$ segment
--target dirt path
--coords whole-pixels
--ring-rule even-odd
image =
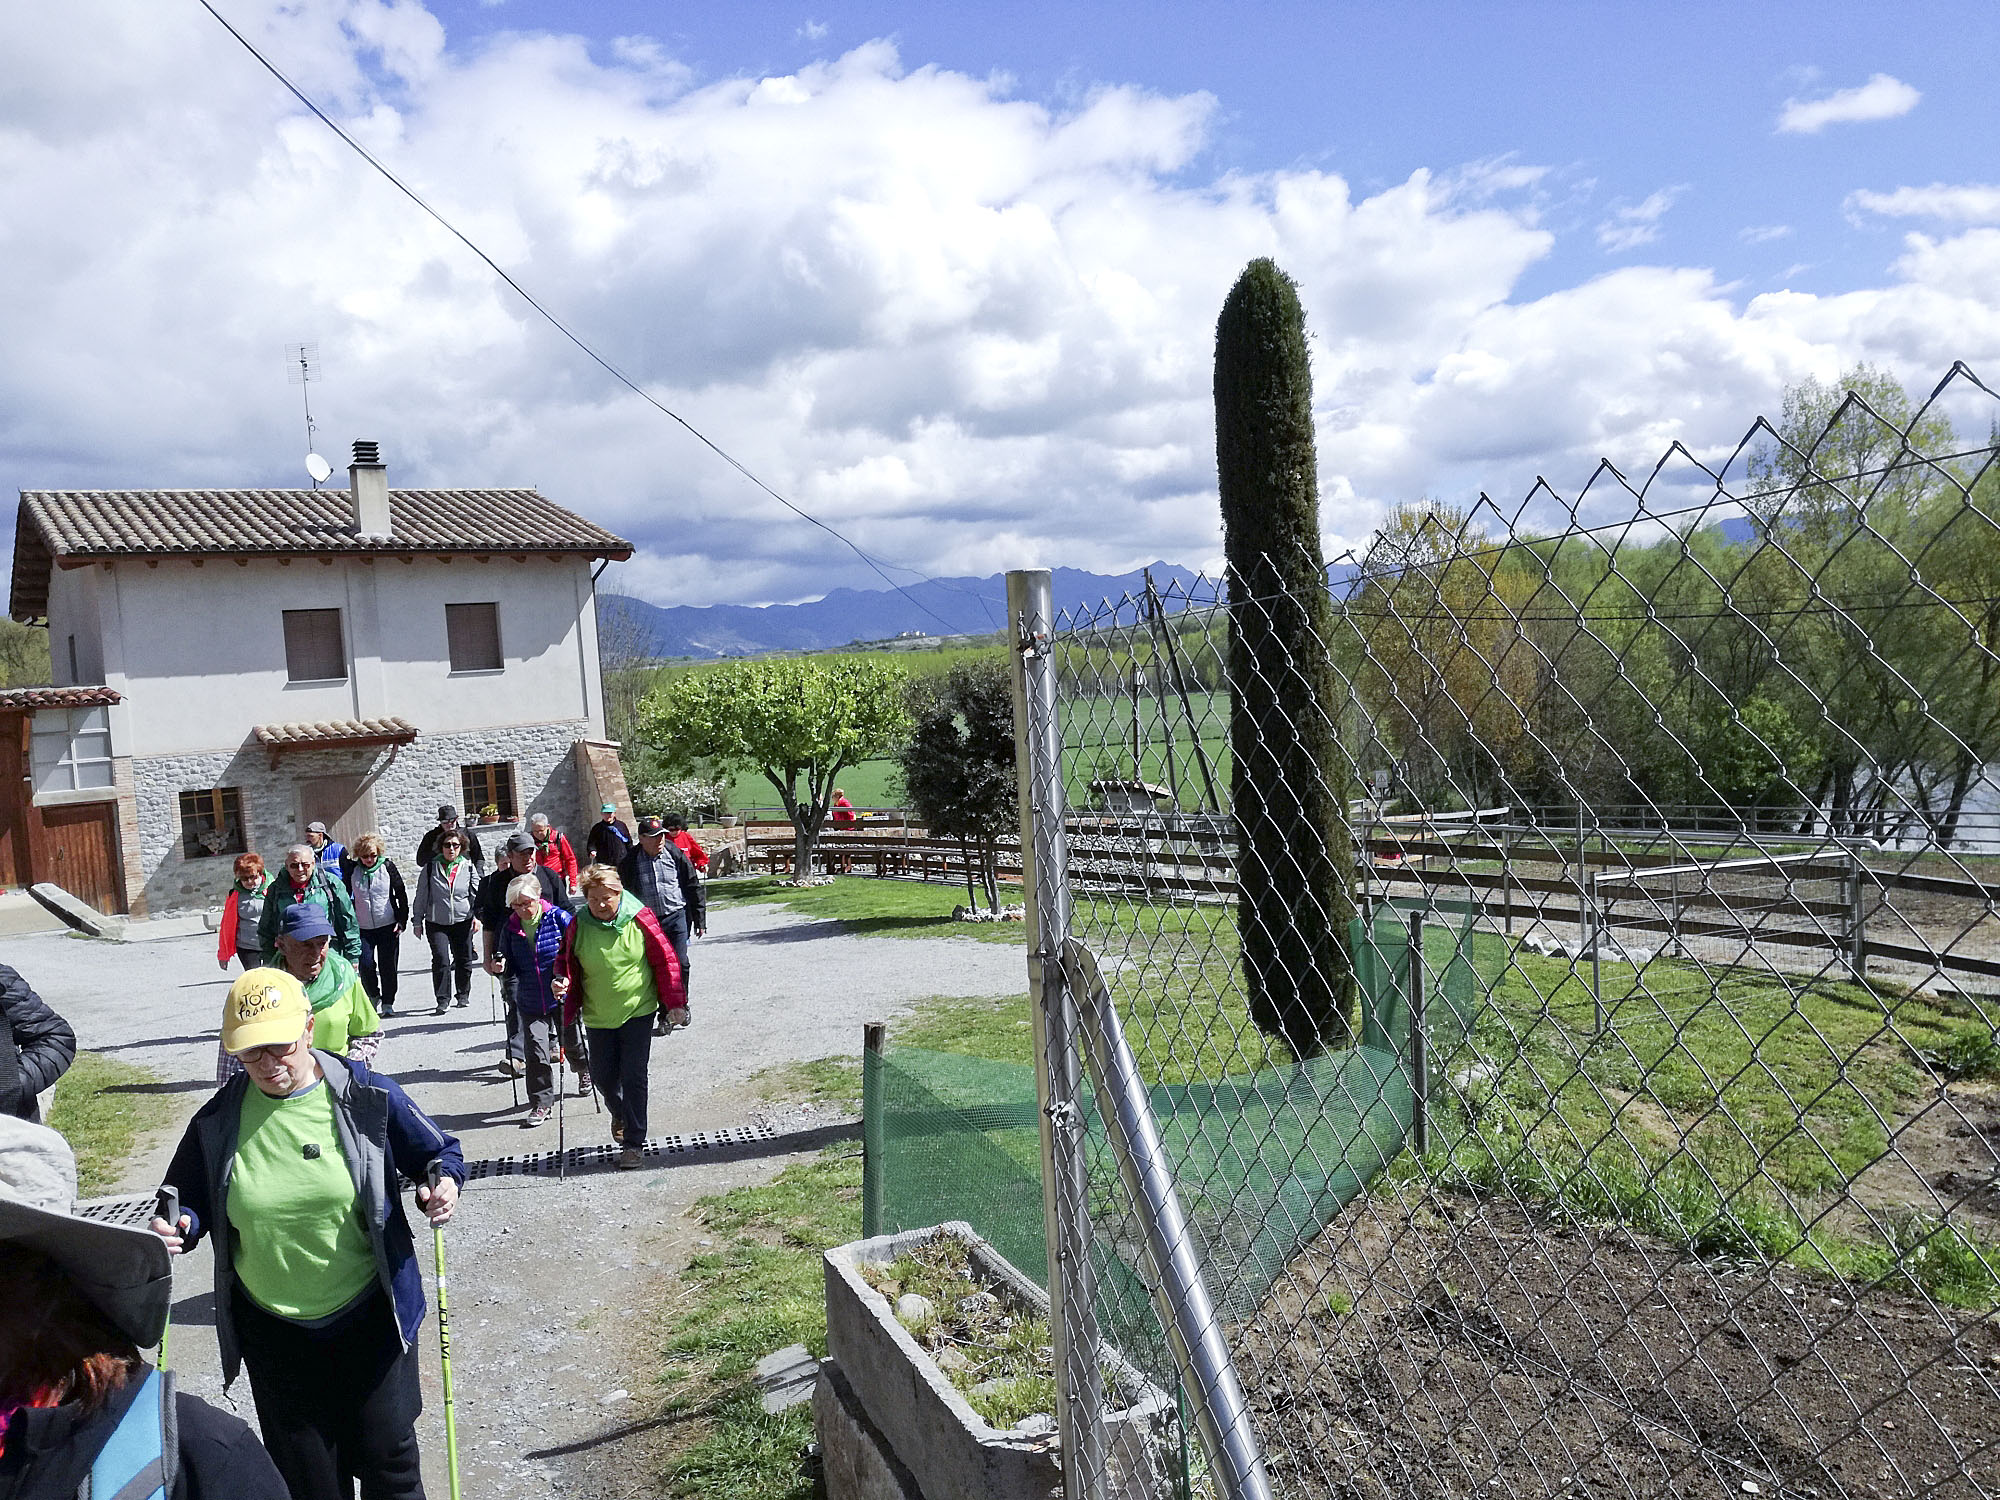
[[[843,1126],[837,1117],[759,1102],[748,1081],[772,1064],[856,1053],[864,1021],[896,1016],[921,997],[1017,994],[1026,986],[1020,950],[966,939],[871,939],[772,907],[722,908],[692,956],[694,1026],[654,1048],[651,1136],[681,1135],[685,1149],[650,1156],[643,1171],[579,1170],[563,1182],[544,1175],[493,1175],[473,1184],[447,1237],[463,1491],[476,1497],[622,1496],[655,1494],[650,1463],[663,1435],[634,1420],[650,1387],[657,1305],[704,1235],[685,1212],[701,1197],[765,1178],[817,1150]],[[179,1105],[174,1128],[142,1149],[123,1186],[136,1192],[156,1184],[187,1117],[212,1090],[218,1010],[228,981],[215,967],[212,936],[116,945],[52,935],[7,939],[4,953],[76,1027],[81,1045],[148,1066]],[[498,1063],[504,1043],[480,975],[471,1009],[434,1017],[426,1004],[430,980],[406,957],[402,1014],[391,1020],[379,1064],[462,1141],[468,1162],[555,1149],[555,1128],[526,1132]],[[178,1267],[172,1359],[185,1388],[224,1404],[214,1340],[211,1272],[205,1248]],[[419,1424],[430,1494],[446,1494],[442,1404],[434,1316],[424,1331],[425,1413]],[[609,1140],[603,1116],[575,1097],[565,1105],[572,1147]],[[695,1135],[749,1126],[759,1138],[706,1146]],[[233,1409],[255,1424],[246,1381],[236,1384]],[[432,1247],[418,1231],[428,1286]]]

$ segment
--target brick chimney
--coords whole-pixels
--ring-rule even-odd
[[[372,440],[355,440],[353,447],[353,461],[349,466],[351,503],[356,531],[362,536],[387,536],[392,531],[386,468],[380,461],[378,443]]]

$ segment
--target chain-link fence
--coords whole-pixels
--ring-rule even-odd
[[[1188,1421],[1182,1492],[1301,1495],[2000,1496],[2000,479],[1988,392],[1960,368],[1916,411],[1880,410],[1855,397],[1754,428],[1726,467],[1710,471],[1678,448],[1640,485],[1605,468],[1573,505],[1540,488],[1518,512],[1401,511],[1365,554],[1332,564],[1324,600],[1241,598],[1198,584],[1052,619],[1031,575],[1018,575],[1034,984],[1047,1061],[1032,1114],[1023,1079],[917,1078],[918,1093],[964,1123],[1012,1089],[982,1142],[1029,1260],[1049,1224],[1070,1494],[1150,1493],[1101,1441],[1101,1340],[1178,1393]],[[946,1174],[980,1224],[978,1160]],[[1052,1168],[1032,1202],[1031,1128]]]

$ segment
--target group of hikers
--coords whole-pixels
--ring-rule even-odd
[[[0,999],[36,1040],[23,1086],[0,1097],[0,1395],[0,1500],[71,1496],[331,1500],[421,1500],[416,1339],[427,1308],[402,1183],[432,1226],[450,1221],[466,1171],[460,1146],[380,1067],[384,1018],[397,1016],[400,935],[412,925],[430,944],[435,1013],[470,1004],[472,955],[498,982],[508,1026],[504,1071],[527,1080],[529,1128],[550,1118],[564,1060],[603,1098],[620,1169],[640,1166],[648,1127],[647,1070],[653,1036],[688,1024],[688,943],[705,932],[704,851],[680,820],[647,815],[631,830],[608,803],[584,839],[586,860],[540,815],[488,854],[452,806],[441,806],[407,877],[373,831],[344,847],[318,822],[270,875],[257,855],[240,855],[220,926],[218,962],[241,966],[222,1006],[217,1092],[194,1114],[167,1171],[176,1193],[141,1230],[80,1215],[70,1145],[38,1120],[36,1101],[75,1047],[67,1032],[43,1038],[42,1004],[18,973],[0,964]],[[171,1259],[207,1239],[213,1247],[216,1334],[226,1381],[247,1369],[262,1441],[241,1422],[173,1389],[140,1352],[161,1343],[172,1298]]]

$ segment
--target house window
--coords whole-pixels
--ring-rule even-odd
[[[184,790],[179,795],[182,855],[189,859],[217,856],[232,856],[246,851],[239,790],[235,788],[215,788],[199,790]]]
[[[288,680],[295,682],[339,680],[347,676],[340,609],[335,609],[283,610],[284,631]]]
[[[514,767],[510,762],[461,766],[463,802],[469,819],[483,816],[490,805],[501,820],[512,820],[518,817],[519,810],[515,794]]]
[[[451,672],[499,671],[504,665],[501,647],[496,603],[462,603],[445,605],[450,667]]]
[[[41,710],[35,714],[32,731],[32,760],[36,792],[50,792],[108,788],[113,786],[113,762],[107,707],[97,706],[64,710]]]

